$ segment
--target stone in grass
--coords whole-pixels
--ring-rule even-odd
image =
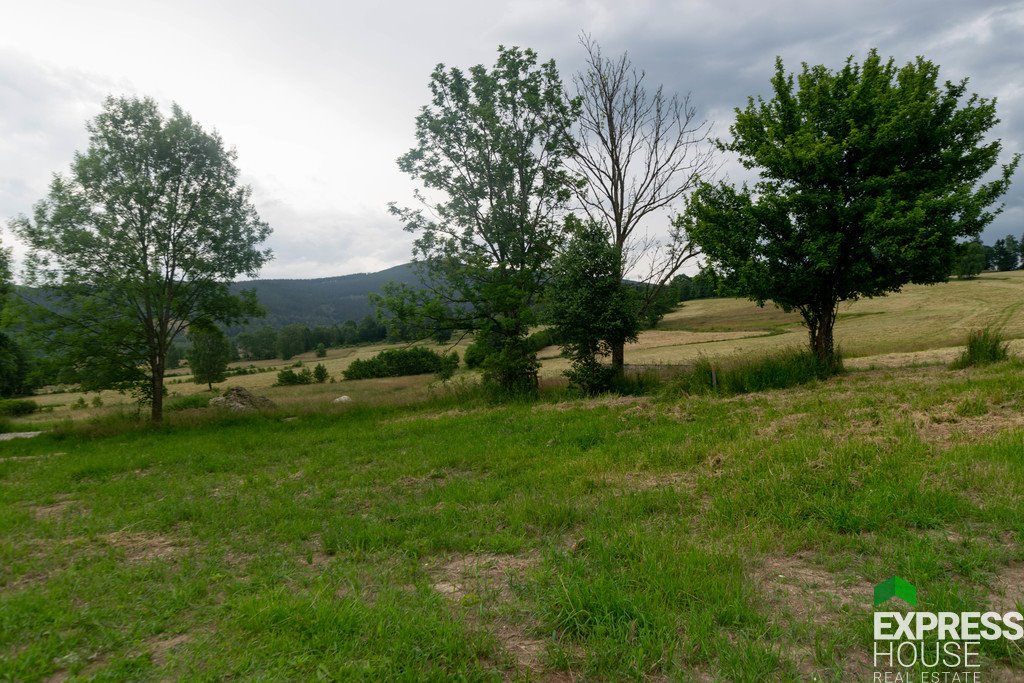
[[[272,408],[276,406],[272,401],[264,397],[255,395],[241,387],[231,387],[221,396],[213,398],[209,401],[209,407],[221,408],[237,412],[260,409]]]
[[[346,403],[351,401],[352,400],[349,396],[345,395],[343,395],[333,400],[333,403]]]

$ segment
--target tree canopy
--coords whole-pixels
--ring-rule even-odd
[[[551,323],[555,336],[572,362],[572,368],[565,373],[571,382],[588,393],[607,391],[621,367],[603,367],[598,359],[611,355],[614,349],[636,340],[640,325],[639,319],[641,294],[636,287],[623,286],[620,269],[621,257],[618,247],[609,242],[605,227],[594,221],[581,221],[570,215],[567,221],[572,233],[570,242],[554,263],[545,304],[546,319]]]
[[[216,133],[207,132],[176,105],[166,117],[153,99],[107,98],[101,113],[88,125],[89,147],[75,156],[69,175],[55,175],[47,197],[36,205],[32,219],[22,216],[13,222],[14,231],[30,246],[25,275],[45,296],[23,308],[26,329],[41,339],[61,381],[79,383],[84,390],[111,388],[134,390],[151,405],[152,419],[161,420],[167,349],[187,327],[235,323],[260,311],[252,295],[231,295],[227,285],[239,275],[254,277],[271,253],[259,247],[271,231],[253,207],[250,188],[239,184],[236,157]]]
[[[997,122],[995,101],[967,93],[967,81],[939,83],[939,67],[922,57],[901,67],[871,51],[861,65],[850,58],[839,71],[805,64],[795,79],[777,59],[770,100],[751,98],[745,108],[737,110],[731,140],[720,142],[722,149],[737,153],[742,164],[760,174],[753,186],[735,187],[727,183],[701,184],[690,213],[690,233],[731,287],[762,304],[770,299],[784,309],[799,311],[808,327],[811,347],[820,359],[833,358],[833,329],[839,302],[884,295],[910,283],[937,283],[948,278],[959,255],[958,240],[977,235],[1002,208],[995,203],[1006,191],[1020,156],[1016,156],[985,182],[1000,157],[1001,143],[984,137]]]
[[[526,49],[500,47],[494,68],[477,65],[467,71],[438,65],[430,80],[431,99],[416,119],[416,146],[399,159],[399,168],[421,182],[426,192],[418,194],[429,210],[391,207],[415,235],[414,259],[422,275],[424,289],[390,287],[382,303],[400,320],[417,320],[423,330],[453,329],[474,332],[486,351],[485,377],[505,391],[531,391],[536,387],[536,355],[525,342],[530,325],[536,322],[535,305],[542,291],[548,267],[561,238],[561,215],[576,181],[563,164],[574,148],[570,127],[577,113],[577,105],[563,97],[563,86],[554,62],[538,63],[536,52]]]
[[[218,328],[195,328],[188,330],[188,337],[191,345],[187,353],[187,357],[192,374],[194,384],[207,384],[212,391],[212,384],[222,382],[226,379],[226,371],[232,355],[231,343]]]

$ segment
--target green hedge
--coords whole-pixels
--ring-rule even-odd
[[[410,347],[406,348],[384,350],[372,358],[354,360],[344,372],[345,379],[350,380],[402,376],[433,373],[449,377],[459,365],[458,353],[441,354],[424,347]]]
[[[14,417],[31,414],[39,410],[39,406],[35,401],[23,399],[0,399],[0,416]]]

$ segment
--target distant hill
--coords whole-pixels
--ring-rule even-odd
[[[294,323],[302,323],[310,326],[337,324],[349,319],[356,320],[374,312],[374,307],[369,303],[368,294],[380,291],[386,283],[392,281],[413,285],[419,284],[419,279],[412,269],[412,264],[403,264],[382,271],[312,279],[270,279],[237,282],[232,285],[233,290],[254,289],[259,300],[269,311],[265,318],[252,321],[254,327],[265,325],[279,326]]]

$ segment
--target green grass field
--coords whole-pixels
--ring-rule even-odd
[[[308,412],[217,418],[200,410],[177,413],[158,431],[111,422],[67,429],[30,440],[0,443],[0,678],[19,680],[104,679],[512,679],[851,680],[870,675],[872,585],[896,573],[918,586],[919,609],[1014,608],[1024,597],[1024,365],[1016,361],[958,372],[945,367],[857,370],[816,385],[730,398],[629,398],[497,406],[457,395],[439,395],[404,406],[347,404]],[[983,643],[985,680],[1005,680],[1024,671],[1024,656],[1007,641]]]
[[[651,396],[571,400],[557,387],[538,403],[491,405],[464,378],[444,387],[428,376],[274,388],[272,372],[229,379],[273,398],[279,408],[260,415],[224,415],[204,408],[171,412],[166,425],[155,430],[130,419],[111,392],[102,407],[71,411],[72,392],[38,397],[57,409],[12,421],[14,428],[50,428],[35,439],[0,442],[0,680],[395,680],[871,680],[873,584],[896,574],[915,584],[923,610],[1019,609],[1024,598],[1024,322],[1024,273],[916,289],[845,308],[836,331],[850,371],[803,387],[729,397],[679,395],[666,388]],[[689,302],[626,351],[630,363],[655,366],[778,351],[804,342],[793,317],[736,300]],[[1018,359],[981,368],[948,368],[968,329],[1000,325]],[[983,681],[1024,680],[1024,652],[1008,641],[983,642]],[[331,373],[382,347],[331,350]],[[549,387],[565,362],[550,348],[541,354]],[[169,387],[184,396],[204,389],[184,382]]]

